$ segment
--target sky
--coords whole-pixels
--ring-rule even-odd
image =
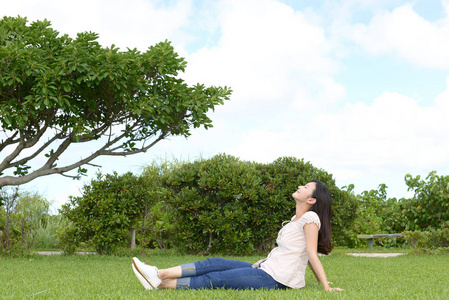
[[[381,184],[387,184],[388,197],[411,197],[403,178],[407,174],[425,176],[434,169],[440,175],[449,175],[449,0],[328,0],[307,1],[303,0],[172,0],[168,1],[152,0],[17,0],[1,2],[0,15],[27,17],[30,22],[47,18],[60,33],[75,37],[77,32],[92,31],[99,34],[99,42],[104,46],[116,45],[122,49],[133,48],[143,51],[161,41],[170,40],[176,51],[189,63],[182,77],[190,84],[203,83],[207,85],[232,87],[233,92],[230,100],[210,114],[214,127],[207,130],[195,128],[189,138],[172,137],[157,144],[146,153],[125,157],[103,157],[92,162],[102,166],[102,173],[130,171],[138,174],[142,167],[160,159],[196,160],[224,153],[246,160],[267,163],[284,156],[292,156],[309,162],[333,175],[339,188],[354,183],[356,193],[377,188]],[[79,181],[56,175],[39,178],[21,187],[26,190],[37,192],[52,200],[55,210],[68,200],[68,196],[80,196],[82,186],[95,177],[97,169],[89,168],[88,176]],[[90,153],[88,147],[68,153],[71,157],[79,157]]]

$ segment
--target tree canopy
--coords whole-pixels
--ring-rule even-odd
[[[227,87],[207,87],[201,83],[190,87],[178,74],[186,69],[186,61],[175,52],[170,42],[165,41],[149,47],[144,53],[132,48],[122,52],[117,46],[103,47],[97,42],[98,34],[91,32],[78,33],[74,39],[51,28],[51,23],[46,20],[29,23],[25,17],[4,17],[0,23],[0,187],[26,183],[38,177],[53,174],[60,174],[71,177],[77,177],[87,171],[83,168],[98,156],[124,156],[146,151],[161,140],[173,135],[189,136],[191,129],[202,126],[207,129],[213,125],[206,113],[228,100],[231,92]],[[82,157],[59,166],[61,155],[73,146],[89,143],[89,152]],[[68,171],[77,170],[75,174]]]

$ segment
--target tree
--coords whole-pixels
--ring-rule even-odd
[[[147,52],[139,52],[136,48],[121,52],[116,46],[102,47],[97,41],[98,35],[91,32],[80,33],[73,39],[52,29],[48,20],[37,21],[28,26],[26,18],[4,17],[0,22],[0,151],[3,155],[0,161],[0,186],[19,185],[44,175],[57,174],[77,178],[86,172],[84,167],[100,156],[123,156],[144,152],[161,140],[173,135],[189,136],[191,128],[211,127],[212,120],[205,114],[229,98],[231,90],[226,87],[206,87],[201,84],[189,86],[177,74],[185,70],[186,61],[175,53],[169,41],[162,42],[148,48]],[[91,150],[82,157],[59,166],[58,161],[63,153],[77,145],[87,143],[97,148],[83,147]],[[78,169],[78,175],[67,172]]]

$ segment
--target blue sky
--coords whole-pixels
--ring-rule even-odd
[[[387,184],[389,197],[404,197],[408,195],[404,177],[407,173],[425,176],[434,169],[442,176],[449,173],[449,17],[449,1],[424,0],[406,1],[393,0],[285,1],[268,0],[166,1],[133,0],[97,1],[15,0],[2,5],[1,14],[26,16],[30,21],[47,18],[56,30],[75,36],[76,32],[91,31],[99,33],[101,45],[107,46],[114,44],[123,49],[135,47],[143,51],[149,46],[166,39],[172,41],[176,51],[187,60],[188,64],[184,77],[187,82],[230,86],[234,91],[231,100],[210,114],[215,126],[208,130],[193,130],[190,139],[173,137],[154,146],[148,153],[122,158],[101,158],[93,162],[103,166],[103,172],[138,172],[142,166],[160,158],[193,159],[227,153],[245,160],[268,162],[282,156],[300,157],[333,174],[339,187],[354,183],[356,192],[373,189],[382,183]],[[93,177],[96,171],[90,168],[88,177],[80,182],[56,175],[38,179],[22,187],[43,194],[59,207],[71,195],[78,195],[82,184]],[[66,155],[67,161],[90,153],[88,147],[75,149]]]

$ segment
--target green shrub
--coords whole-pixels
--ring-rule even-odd
[[[38,221],[34,237],[34,242],[33,249],[54,249],[58,246],[59,242],[57,233],[60,228],[61,224],[61,215],[55,216],[46,214]]]
[[[81,240],[77,239],[78,234],[77,233],[77,229],[74,225],[73,222],[69,221],[66,217],[62,217],[62,225],[58,231],[57,234],[58,234],[59,244],[60,249],[63,250],[64,254],[66,255],[70,255],[76,252],[76,248],[80,245],[80,241]]]
[[[444,224],[442,228],[438,229],[430,229],[427,231],[407,231],[403,232],[404,237],[406,241],[410,243],[414,249],[416,255],[419,251],[424,251],[430,253],[434,253],[442,250],[445,251],[449,251],[449,222]]]
[[[126,247],[130,229],[137,229],[137,244],[143,248],[159,248],[164,250],[173,247],[178,248],[181,252],[200,253],[248,254],[258,252],[266,252],[274,247],[276,238],[282,222],[290,219],[295,214],[295,202],[291,199],[298,186],[317,179],[327,185],[332,195],[333,201],[332,235],[335,246],[346,246],[351,243],[350,229],[356,213],[356,203],[354,195],[350,192],[337,188],[331,175],[303,160],[290,157],[280,158],[271,163],[266,164],[244,161],[229,155],[221,154],[209,159],[202,159],[192,162],[163,162],[145,167],[139,178],[129,173],[122,176],[99,174],[96,180],[85,186],[81,197],[71,197],[68,203],[62,207],[61,213],[68,221],[60,232],[60,243],[65,252],[70,253],[82,242],[94,247],[100,253],[111,253],[116,248]]]
[[[58,223],[53,221],[58,217],[49,215],[50,202],[42,196],[36,193],[22,192],[17,188],[9,189],[3,188],[0,193],[0,197],[4,199],[4,206],[0,208],[0,229],[3,233],[0,237],[0,251],[7,253],[23,253],[27,252],[31,249],[44,248],[54,248],[57,243],[56,232]]]
[[[449,221],[449,176],[437,176],[435,171],[429,173],[425,180],[421,180],[420,176],[413,178],[409,173],[404,177],[409,189],[414,192],[413,198],[389,199],[386,198],[386,186],[381,184],[377,190],[366,191],[357,196],[358,206],[357,217],[354,223],[353,236],[359,234],[390,233],[407,232],[408,240],[415,247],[424,244],[424,239],[419,232],[411,234],[412,231],[418,231],[436,229],[440,228],[444,222]],[[405,241],[402,239],[377,239],[376,243],[385,246],[396,246],[400,245]],[[355,245],[363,243],[359,239]]]
[[[407,222],[401,214],[399,203],[396,198],[387,199],[387,186],[384,184],[380,184],[377,190],[365,191],[358,195],[356,197],[358,203],[357,210],[357,216],[354,222],[354,226],[352,230],[355,241],[355,246],[367,245],[367,241],[365,240],[356,239],[356,236],[360,234],[380,234],[399,233],[405,230],[405,225]],[[374,241],[377,245],[387,247],[400,246],[404,243],[404,239],[392,238],[381,238]]]
[[[406,175],[405,180],[410,190],[414,191],[414,195],[412,199],[403,202],[401,206],[402,214],[407,218],[407,230],[411,230],[432,228],[436,229],[441,227],[443,223],[449,221],[449,176],[438,176],[435,171],[429,173],[425,180],[421,180],[419,175],[414,178],[409,174]]]
[[[192,163],[183,164],[167,173],[164,179],[164,185],[173,191],[166,199],[172,208],[174,229],[173,238],[174,242],[182,251],[196,253],[218,252],[232,254],[246,254],[258,251],[266,251],[272,248],[282,222],[291,218],[294,213],[295,204],[291,196],[299,184],[304,184],[314,179],[319,179],[329,187],[333,197],[333,213],[332,226],[334,241],[337,245],[345,242],[348,238],[347,228],[349,228],[355,216],[355,201],[350,193],[337,188],[331,175],[301,160],[293,158],[280,158],[269,164],[264,164],[242,161],[232,156],[221,154],[207,160],[198,160]]]
[[[251,213],[252,201],[257,198],[257,191],[261,180],[260,175],[253,164],[241,161],[231,156],[219,155],[207,160],[199,160],[193,163],[186,163],[168,173],[165,178],[165,185],[172,190],[172,195],[166,198],[173,209],[174,241],[181,251],[200,253],[219,252],[248,253],[254,251],[254,243],[252,237],[251,219],[255,218]]]
[[[337,246],[349,246],[351,238],[349,231],[355,218],[357,204],[353,194],[337,187],[332,175],[321,169],[315,167],[309,162],[304,162],[304,160],[291,157],[282,157],[269,164],[258,164],[258,167],[262,174],[263,181],[260,200],[262,198],[260,205],[265,208],[268,217],[263,218],[264,226],[264,230],[259,232],[262,240],[265,231],[268,232],[273,247],[275,238],[279,229],[279,225],[282,221],[289,220],[294,213],[295,203],[292,199],[292,193],[297,190],[298,185],[303,185],[315,179],[317,179],[324,183],[329,189],[332,196],[332,216],[331,223],[333,244]]]
[[[99,173],[96,179],[92,180],[89,185],[85,185],[83,189],[83,195],[79,197],[70,197],[69,202],[63,205],[60,211],[71,223],[60,235],[66,247],[71,251],[70,246],[66,243],[73,242],[75,243],[84,242],[94,247],[98,253],[110,253],[116,246],[124,246],[128,244],[130,239],[129,230],[135,228],[144,206],[147,190],[142,182],[142,179],[129,173],[120,176],[116,173],[109,175],[103,175]]]
[[[162,161],[158,163],[154,162],[150,165],[146,166],[140,176],[144,183],[147,193],[143,210],[143,215],[136,228],[139,228],[137,236],[137,242],[143,249],[148,248],[158,248],[162,250],[166,250],[172,246],[172,239],[171,239],[174,223],[171,210],[166,201],[166,200],[171,191],[162,185],[162,176],[180,164],[176,160],[172,162]]]

